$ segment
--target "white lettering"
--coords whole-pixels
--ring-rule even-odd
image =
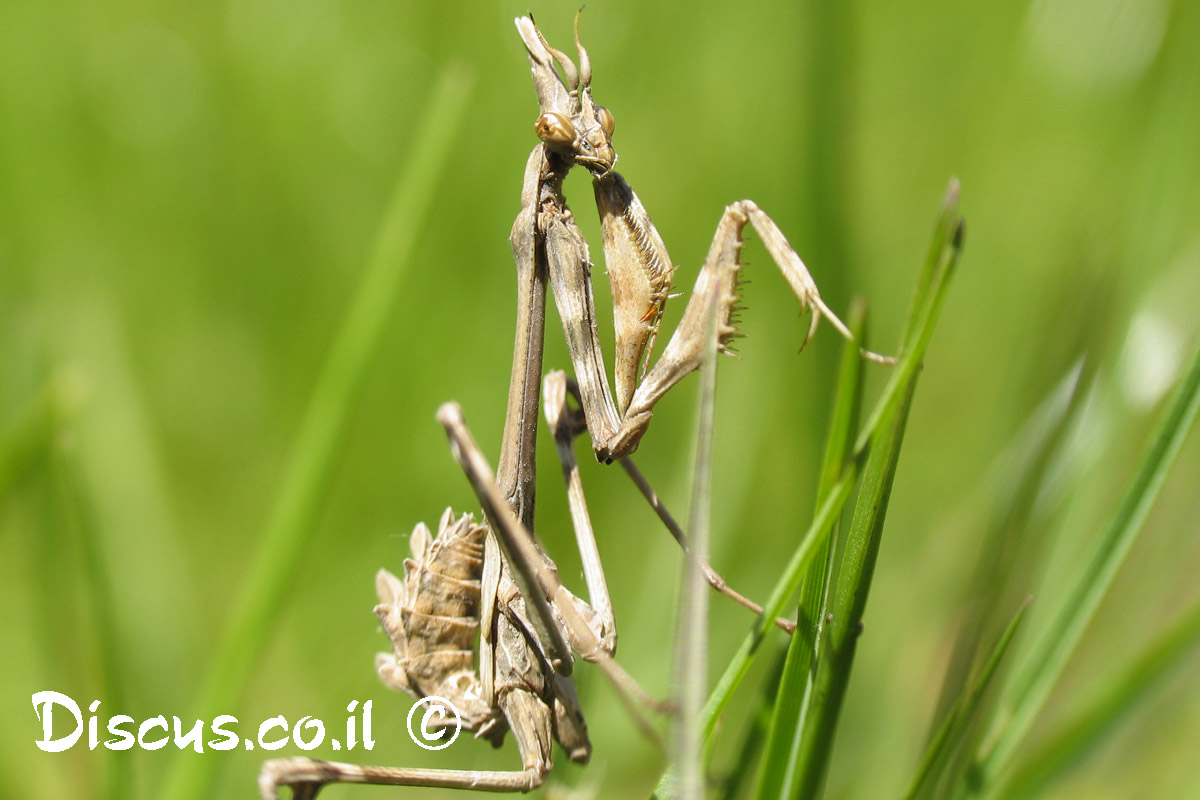
[[[376,741],[372,738],[372,724],[371,717],[373,701],[369,700],[363,704],[363,742],[365,749],[372,750]]]
[[[238,745],[239,737],[231,731],[225,730],[220,726],[230,723],[237,723],[238,721],[236,717],[229,715],[221,715],[213,720],[211,728],[213,734],[217,735],[224,736],[224,740],[212,740],[208,742],[209,747],[215,750],[224,751],[233,749]]]
[[[32,703],[42,725],[43,738],[35,742],[40,750],[47,752],[61,752],[73,746],[82,735],[83,725],[79,706],[69,697],[58,692],[47,690],[32,694]],[[57,739],[52,739],[54,705],[59,705],[71,711],[76,721],[76,728],[70,735]]]
[[[89,711],[92,715],[89,720],[89,749],[94,750],[99,746],[98,727],[98,719],[95,714],[101,704],[99,700],[95,700],[89,706]]]
[[[300,749],[308,751],[316,748],[323,742],[325,735],[325,730],[322,721],[309,716],[305,716],[293,727],[292,738],[295,743]],[[315,732],[313,738],[307,741],[303,740],[300,734],[303,728]]]
[[[281,715],[267,720],[260,724],[258,731],[258,746],[267,750],[276,750],[281,748],[287,744],[288,738],[285,734],[283,738],[268,742],[263,740],[264,735],[273,728],[282,728],[286,733],[288,729],[286,718]]]
[[[165,717],[161,715],[144,721],[143,721],[138,729],[138,743],[143,749],[150,750],[155,750],[160,749],[168,743],[169,739],[169,729]],[[164,736],[160,739],[148,743],[145,739],[146,733],[151,729],[157,727],[161,727],[164,732]]]
[[[111,750],[127,750],[132,748],[137,738],[130,732],[122,729],[118,726],[128,723],[133,723],[135,719],[126,715],[117,715],[109,720],[107,728],[109,733],[121,738],[116,738],[110,739],[105,742],[105,747]]]
[[[179,750],[186,749],[190,744],[196,753],[203,753],[202,735],[204,724],[198,718],[185,737],[182,733],[182,721],[177,717],[173,716],[174,736],[175,745]]]

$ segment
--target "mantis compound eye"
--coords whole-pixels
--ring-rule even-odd
[[[569,119],[563,115],[556,112],[547,112],[540,115],[535,124],[535,130],[539,138],[548,144],[564,145],[573,142],[575,138],[575,132],[574,127]]]
[[[595,106],[595,116],[609,137],[613,135],[615,127],[615,121],[611,112],[606,107],[600,106]]]

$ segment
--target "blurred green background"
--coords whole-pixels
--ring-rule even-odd
[[[390,765],[504,769],[520,764],[511,741],[499,752],[465,738],[440,754],[417,749],[403,729],[409,702],[378,683],[371,659],[386,643],[371,612],[375,569],[400,570],[412,524],[475,505],[432,417],[439,402],[457,399],[490,458],[497,456],[511,352],[514,272],[507,243],[537,108],[513,19],[526,4],[241,0],[216,3],[49,0],[7,4],[0,32],[0,795],[25,798],[106,797],[115,773],[133,798],[157,797],[182,760],[215,761],[215,797],[251,797],[262,752],[96,751],[39,752],[31,693],[53,688],[108,715],[195,717],[199,695],[263,537],[315,384],[361,283],[407,157],[421,132],[445,138],[452,152],[432,191],[381,340],[334,456],[332,476],[264,647],[245,692],[230,708],[244,735],[269,716],[319,716],[337,736],[350,700],[374,700],[376,750],[338,756]],[[810,266],[830,306],[841,311],[855,293],[870,300],[874,349],[893,349],[938,202],[950,175],[961,178],[968,243],[916,399],[827,792],[832,799],[898,796],[916,767],[995,494],[997,459],[1053,387],[1083,355],[1098,373],[1092,420],[1072,450],[1086,479],[1070,514],[1080,549],[1109,508],[1200,325],[1200,3],[1163,0],[1057,0],[985,5],[931,0],[921,3],[589,3],[581,28],[594,65],[594,96],[615,113],[619,167],[645,202],[679,267],[676,290],[689,291],[724,204],[749,196],[775,218]],[[718,401],[713,560],[733,586],[761,600],[809,519],[838,338],[826,328],[801,357],[795,302],[762,249],[751,243],[742,360],[723,360]],[[1192,440],[1034,739],[1200,595],[1200,451]],[[621,630],[620,661],[657,695],[669,691],[678,552],[620,472],[584,461],[584,476]],[[1194,656],[1067,777],[1048,788],[1048,798],[1199,797],[1200,699]],[[663,764],[592,668],[578,677],[595,749],[587,770],[562,762],[551,780],[603,797],[648,795]],[[662,404],[637,460],[680,516],[686,508],[698,382],[690,380]],[[551,442],[540,441],[539,532],[569,585],[582,587]],[[750,624],[744,610],[713,600],[710,661],[719,670]],[[471,80],[465,123],[438,131],[433,94],[447,68]],[[568,50],[574,5],[532,4],[550,42]],[[1069,547],[1029,578],[1028,592],[1052,591],[1075,573]],[[600,237],[585,176],[566,186],[598,262]],[[546,368],[569,365],[555,319],[549,322]],[[327,797],[384,796],[386,790],[333,788]],[[745,710],[729,714],[728,741],[739,740]],[[683,300],[670,304],[664,330],[672,329]]]

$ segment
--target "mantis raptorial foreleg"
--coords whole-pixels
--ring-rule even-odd
[[[632,334],[628,324],[619,329],[618,335],[645,337],[640,350],[627,342],[618,342],[616,403],[608,392],[602,354],[595,338],[586,334],[595,328],[590,286],[577,292],[573,287],[588,283],[589,272],[582,270],[561,279],[572,286],[572,302],[558,302],[594,450],[601,461],[609,462],[632,454],[649,425],[655,404],[682,379],[701,366],[704,346],[705,311],[714,300],[718,306],[718,344],[723,350],[736,333],[733,317],[737,309],[743,228],[752,225],[803,307],[814,309],[804,343],[812,336],[821,317],[828,319],[840,333],[852,339],[852,334],[823,301],[810,273],[775,223],[751,201],[743,200],[726,207],[682,318],[661,356],[639,383],[631,378],[657,329],[644,327]],[[661,243],[648,216],[620,175],[610,172],[594,178],[605,230],[620,228],[626,231],[622,238],[604,237],[607,263],[631,257],[666,259],[665,250],[655,255],[649,247],[639,251],[623,246],[624,239]],[[633,278],[615,277],[611,265],[609,271],[615,297],[622,296],[615,305],[617,316],[634,316],[627,309],[626,288],[618,283]],[[552,265],[563,260],[554,250],[560,243],[547,239],[548,259]],[[647,269],[641,272],[669,281],[670,274]],[[661,314],[650,299],[651,308],[641,311],[641,316]],[[556,303],[564,293],[555,286]],[[551,270],[552,283],[561,275]],[[636,270],[621,273],[637,276]]]

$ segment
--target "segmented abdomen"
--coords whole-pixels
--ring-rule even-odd
[[[416,525],[410,540],[412,558],[406,559],[404,581],[383,569],[377,574],[376,585],[380,603],[374,610],[392,642],[394,652],[378,654],[375,664],[384,682],[415,697],[437,696],[451,701],[462,715],[464,726],[472,730],[493,713],[483,699],[475,666],[474,645],[480,622],[480,582],[482,574],[485,526],[476,523],[469,513],[457,518],[448,507],[440,521],[435,538],[423,523]]]

